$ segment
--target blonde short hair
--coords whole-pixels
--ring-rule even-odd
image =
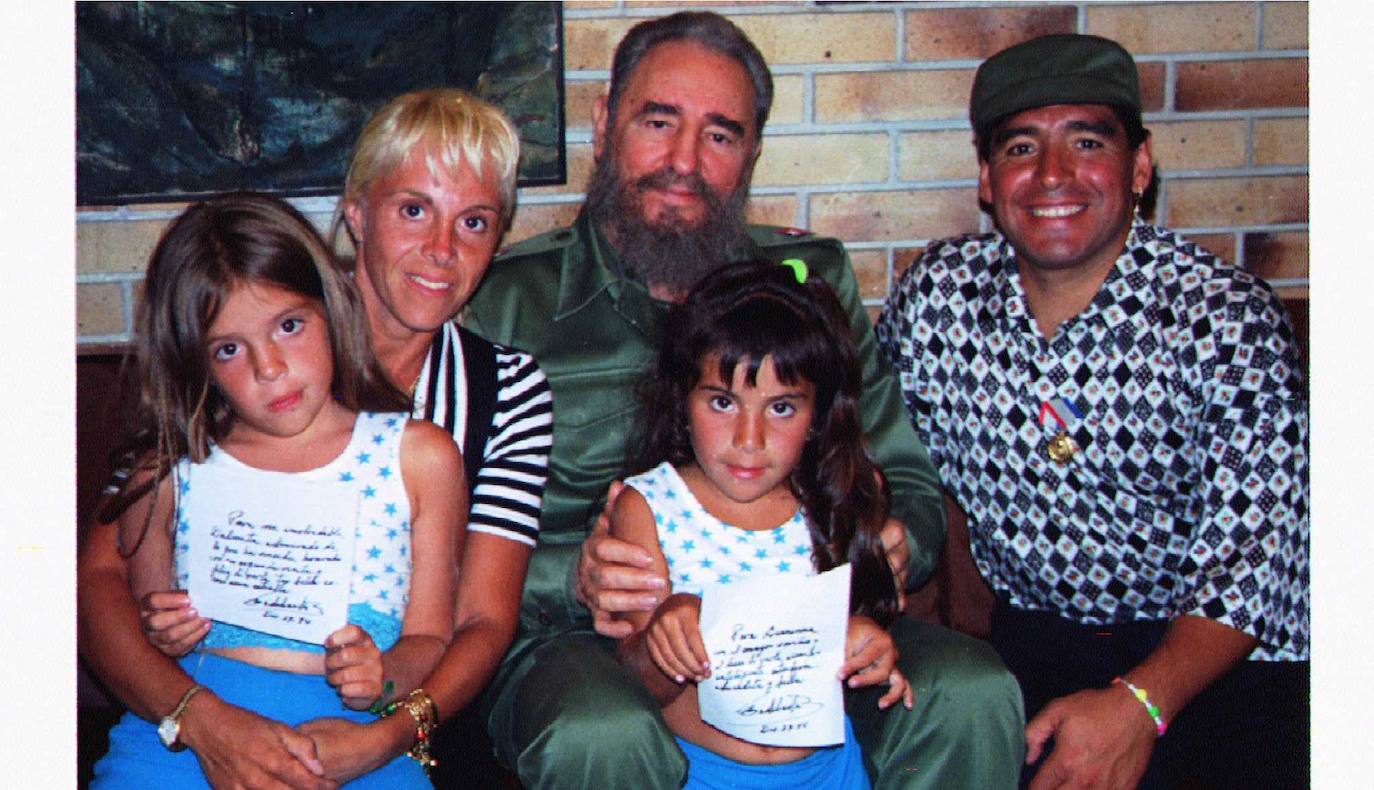
[[[360,200],[369,183],[401,165],[417,146],[423,147],[429,169],[434,172],[444,169],[455,171],[465,162],[479,178],[486,178],[489,172],[495,176],[500,190],[503,223],[508,221],[515,208],[516,182],[520,145],[517,129],[499,108],[462,90],[447,88],[437,88],[406,93],[393,99],[374,113],[364,127],[356,143],[346,177],[342,203]]]

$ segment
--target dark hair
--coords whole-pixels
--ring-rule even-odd
[[[1115,105],[1107,105],[1113,112],[1124,131],[1129,148],[1134,152],[1149,136],[1149,130],[1144,127],[1140,114],[1132,108]],[[975,136],[975,145],[979,162],[985,162],[989,159],[992,142],[1011,118],[1023,111],[999,117],[988,125],[987,133]]]
[[[862,372],[846,314],[830,285],[814,276],[799,284],[792,268],[758,260],[724,266],[701,280],[682,303],[669,310],[655,371],[641,389],[644,437],[634,471],[644,471],[665,460],[679,466],[694,462],[688,418],[688,395],[700,380],[705,358],[719,354],[721,378],[730,381],[738,364],[747,364],[746,379],[751,386],[764,359],[771,357],[778,379],[791,385],[804,380],[815,385],[815,414],[800,461],[787,483],[807,513],[817,571],[824,571],[849,561],[852,565],[851,609],[887,625],[897,612],[897,594],[879,534],[888,514],[889,494],[886,481],[866,449],[858,412]]]
[[[748,71],[754,90],[756,142],[760,138],[771,108],[773,96],[773,84],[770,70],[761,54],[749,38],[733,23],[716,13],[691,11],[678,13],[642,22],[631,28],[615,50],[611,70],[608,103],[609,121],[614,125],[620,97],[632,73],[646,54],[656,45],[677,41],[690,41],[734,59]]]
[[[248,283],[271,284],[322,302],[334,361],[331,391],[336,400],[350,410],[409,411],[409,398],[394,387],[372,354],[362,302],[351,279],[338,266],[314,227],[289,204],[267,195],[243,192],[226,194],[189,207],[166,229],[151,257],[135,322],[142,413],[139,432],[117,452],[117,468],[153,473],[136,487],[132,473],[120,492],[103,506],[99,518],[108,522],[158,484],[183,457],[199,463],[208,455],[210,441],[224,438],[235,418],[226,399],[212,386],[205,335],[232,290]]]

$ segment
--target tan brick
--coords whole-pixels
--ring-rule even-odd
[[[603,18],[599,19],[564,19],[565,63],[563,67],[567,70],[609,70],[614,50],[629,29],[641,19]]]
[[[815,115],[818,122],[838,122],[967,118],[967,105],[974,72],[966,69],[951,70],[823,74],[815,76]]]
[[[115,283],[78,284],[76,289],[77,315],[77,325],[76,332],[80,336],[119,334],[127,331],[123,309],[123,286]]]
[[[1162,110],[1164,105],[1165,85],[1167,75],[1166,64],[1159,62],[1137,64],[1140,83],[1142,107],[1143,112],[1152,112]]]
[[[1273,177],[1198,179],[1173,180],[1167,184],[1169,214],[1163,224],[1178,227],[1241,225],[1304,222],[1308,220],[1308,178],[1304,176],[1279,176]]]
[[[754,183],[761,186],[820,184],[839,186],[847,184],[886,181],[889,173],[889,137],[885,134],[867,134],[793,135],[767,138],[754,175]]]
[[[996,7],[988,8],[911,10],[907,12],[904,43],[906,59],[911,61],[985,58],[1015,43],[1041,35],[1075,32],[1077,9],[1069,5],[1039,7]]]
[[[1263,16],[1262,47],[1266,49],[1308,49],[1308,4],[1304,2],[1269,2],[1263,4]]]
[[[1161,170],[1171,170],[1239,167],[1245,165],[1247,124],[1244,120],[1227,121],[1191,121],[1150,124],[1153,155]]]
[[[801,123],[804,119],[804,102],[805,78],[800,75],[783,75],[774,77],[774,98],[767,125]]]
[[[793,227],[796,223],[798,200],[794,195],[770,195],[768,196],[751,196],[746,213],[747,221],[755,224],[772,225],[784,227]]]
[[[895,284],[900,277],[924,252],[925,247],[895,247],[893,251],[893,283]]]
[[[1208,251],[1228,262],[1237,263],[1236,250],[1236,237],[1234,233],[1216,233],[1214,234],[1185,234],[1185,238],[1196,243]]]
[[[1307,118],[1284,118],[1280,119],[1263,119],[1255,121],[1254,144],[1254,157],[1256,165],[1304,165],[1308,163],[1309,138]]]
[[[885,250],[850,250],[849,254],[859,287],[861,299],[886,298],[888,292],[887,255]]]
[[[979,212],[975,190],[970,188],[889,192],[841,193],[816,194],[811,197],[809,212],[813,228],[816,232],[850,241],[884,241],[942,237],[977,230]]]
[[[106,223],[86,222],[78,222],[75,227],[76,233],[76,272],[81,273],[87,273],[95,271],[99,255],[100,226]],[[78,211],[77,216],[81,216]]]
[[[582,10],[597,9],[614,8],[617,4],[616,0],[565,0],[565,7],[570,10]]]
[[[896,60],[896,14],[890,13],[854,13],[832,14],[798,13],[735,16],[731,19],[753,41],[770,65],[806,63],[828,63],[890,61]]]
[[[1267,280],[1279,280],[1304,279],[1309,277],[1309,257],[1308,234],[1304,232],[1287,232],[1283,233],[1246,233],[1244,240],[1245,255],[1244,268]]]
[[[898,177],[902,180],[940,180],[976,178],[978,173],[977,157],[972,141],[972,133],[968,130],[949,130],[901,134],[899,140]]]
[[[77,228],[78,244],[78,271],[84,273],[141,272],[146,268],[148,259],[168,222],[164,220],[129,220],[79,223]]]
[[[593,112],[596,102],[607,92],[607,82],[601,81],[581,82],[583,81],[565,83],[565,122],[569,130],[583,131],[593,129]]]
[[[539,234],[571,224],[575,218],[581,206],[580,202],[569,203],[526,205],[519,206],[513,219],[512,226],[503,240],[503,245],[510,245]]]
[[[1178,64],[1175,94],[1176,110],[1187,111],[1273,107],[1304,107],[1308,105],[1308,63],[1306,58],[1281,58],[1277,59],[1182,63]]]
[[[567,177],[565,185],[527,188],[521,190],[520,195],[522,199],[583,192],[588,184],[593,167],[592,146],[589,142],[567,145]]]
[[[1182,3],[1136,4],[1114,3],[1088,6],[1086,17],[1086,32],[1114,39],[1136,56],[1144,54],[1197,51],[1231,51],[1252,49],[1254,45],[1256,5],[1252,3],[1219,2],[1215,3]]]

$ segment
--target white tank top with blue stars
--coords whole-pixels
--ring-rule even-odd
[[[642,474],[628,479],[624,482],[643,495],[654,515],[660,546],[667,561],[673,591],[701,595],[706,586],[731,583],[745,577],[783,575],[815,576],[811,537],[804,513],[801,508],[787,521],[772,530],[747,530],[725,523],[707,512],[672,465],[665,462]]]
[[[178,588],[187,589],[187,514],[197,512],[192,506],[196,491],[216,486],[226,470],[233,470],[237,479],[244,474],[326,483],[341,496],[360,501],[349,593],[349,622],[365,629],[379,649],[386,651],[399,639],[410,586],[410,509],[400,469],[401,440],[408,417],[401,413],[358,413],[350,443],[338,457],[322,467],[296,474],[251,468],[213,444],[205,463],[193,464],[184,458],[177,468],[178,482],[175,570]],[[203,644],[204,648],[263,647],[323,653],[324,647],[215,621]]]

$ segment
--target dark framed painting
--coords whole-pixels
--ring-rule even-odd
[[[141,202],[190,200],[224,190],[253,189],[289,197],[334,194],[341,191],[350,150],[367,117],[390,98],[410,90],[441,86],[465,88],[502,107],[518,126],[522,142],[520,185],[562,184],[566,177],[563,106],[562,9],[558,2],[475,3],[111,2],[76,4],[77,189],[78,205],[116,205]]]

